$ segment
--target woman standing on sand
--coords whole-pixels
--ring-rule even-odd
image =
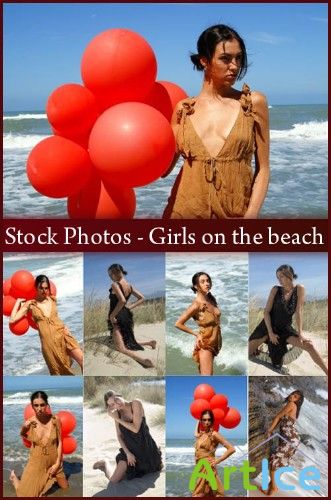
[[[83,353],[78,343],[59,317],[57,312],[56,299],[51,293],[50,281],[48,277],[44,275],[38,275],[35,280],[36,298],[32,300],[28,300],[20,298],[17,299],[10,316],[9,322],[14,323],[27,315],[31,311],[32,318],[38,329],[41,343],[42,353],[48,368],[51,375],[74,375],[71,366],[73,358],[79,365],[83,372]]]
[[[197,43],[197,53],[190,56],[195,69],[204,72],[202,89],[197,97],[184,99],[178,103],[174,111],[171,123],[177,145],[177,152],[170,168],[163,176],[168,175],[176,164],[178,158],[181,154],[185,161],[170,195],[163,217],[168,219],[257,218],[265,198],[269,181],[269,137],[268,106],[265,97],[259,92],[252,92],[245,83],[240,91],[232,87],[236,81],[244,77],[248,66],[246,48],[243,40],[233,28],[222,24],[209,27],[200,36]],[[251,166],[253,154],[255,158],[255,170],[254,175]]]
[[[303,325],[302,318],[304,302],[304,286],[300,284],[295,285],[294,281],[297,277],[292,267],[286,264],[279,267],[276,271],[276,275],[280,285],[272,288],[266,305],[264,311],[264,318],[249,337],[249,355],[253,355],[262,343],[267,342],[269,353],[273,366],[279,369],[282,367],[283,358],[287,351],[287,344],[299,347],[308,352],[314,362],[328,375],[328,368],[311,341],[303,336]],[[295,314],[298,332],[292,326],[292,318]]]
[[[156,340],[152,340],[138,343],[134,335],[134,324],[131,310],[144,302],[144,296],[128,282],[124,277],[127,273],[120,264],[112,264],[108,269],[108,274],[112,281],[112,285],[109,292],[110,305],[108,319],[108,325],[112,339],[118,351],[132,358],[146,368],[150,368],[154,366],[151,360],[138,355],[133,351],[144,350],[144,346],[149,346],[153,349],[156,349]],[[138,299],[128,305],[128,301],[131,295],[135,296]]]
[[[222,346],[222,341],[220,323],[221,312],[216,300],[210,291],[212,285],[212,281],[209,275],[204,272],[196,272],[192,278],[192,291],[196,294],[196,298],[191,305],[178,319],[175,324],[177,328],[196,337],[196,341],[193,353],[193,358],[198,364],[200,375],[213,375],[213,365],[214,357],[217,356]],[[195,332],[184,324],[192,317],[199,326],[199,332]]]
[[[20,479],[16,475],[14,470],[11,472],[10,479],[13,484],[18,497],[36,497],[45,496],[47,492],[56,481],[60,489],[67,489],[69,486],[63,470],[62,459],[61,422],[57,417],[49,413],[48,398],[46,393],[42,391],[37,391],[32,394],[30,399],[35,415],[29,418],[22,427],[21,432],[21,436],[32,443],[28,462]]]
[[[275,482],[275,471],[281,467],[287,467],[289,463],[300,443],[299,436],[295,427],[296,420],[298,419],[300,411],[304,398],[302,391],[296,390],[291,393],[285,400],[286,405],[283,408],[274,418],[270,427],[267,432],[267,437],[270,437],[279,424],[279,433],[285,439],[281,439],[276,450],[271,456],[269,462],[269,468],[270,480],[268,490],[260,490],[266,495],[271,496],[277,493],[278,489]]]
[[[195,431],[195,436],[196,440],[195,447],[195,455],[196,463],[203,458],[208,460],[213,470],[217,484],[217,490],[212,490],[209,481],[200,477],[197,481],[193,492],[192,493],[192,497],[224,496],[224,489],[221,481],[217,473],[216,465],[217,465],[225,460],[235,452],[235,449],[232,444],[225,440],[224,437],[213,429],[214,419],[214,413],[210,410],[204,410],[201,415],[200,420],[197,424]],[[222,456],[218,458],[215,457],[216,450],[219,445],[221,445],[227,449]]]
[[[110,417],[115,421],[117,437],[121,447],[119,453],[116,457],[116,468],[112,473],[108,460],[101,460],[95,463],[93,468],[102,470],[111,483],[115,484],[125,478],[129,480],[142,476],[148,473],[161,471],[163,466],[160,449],[157,446],[150,433],[146,420],[142,404],[139,400],[127,401],[119,394],[109,390],[104,396],[105,406]]]

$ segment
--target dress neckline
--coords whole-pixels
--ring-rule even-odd
[[[44,317],[48,318],[46,319],[50,319],[50,318],[52,314],[53,307],[53,303],[54,303],[52,299],[50,299],[51,301],[50,314],[48,315],[46,315],[44,311],[40,306],[38,303],[38,302],[35,298],[35,302],[34,300],[36,306],[42,313]]]

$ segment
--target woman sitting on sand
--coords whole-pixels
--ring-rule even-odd
[[[145,341],[138,343],[134,335],[134,327],[133,316],[131,310],[144,302],[144,296],[128,282],[124,277],[127,273],[120,264],[112,264],[108,269],[108,273],[113,283],[109,291],[110,306],[108,320],[108,325],[112,339],[117,350],[123,354],[125,354],[147,368],[155,367],[150,359],[139,356],[133,351],[144,350],[144,346],[149,346],[154,350],[156,347],[156,340]],[[134,302],[128,304],[128,300],[132,294],[138,299]]]
[[[30,310],[32,318],[38,328],[41,344],[42,353],[48,368],[51,375],[74,375],[71,366],[73,358],[79,365],[83,372],[83,353],[78,343],[58,316],[55,297],[51,295],[51,290],[49,278],[44,275],[40,275],[35,278],[36,298],[32,300],[28,300],[20,298],[17,299],[10,316],[9,322],[13,323],[28,315]]]
[[[62,459],[61,422],[57,417],[49,413],[48,401],[48,397],[46,393],[42,391],[37,391],[32,394],[30,399],[35,415],[29,418],[22,427],[21,432],[21,436],[32,443],[28,462],[20,479],[16,475],[14,470],[11,472],[10,479],[12,481],[18,497],[37,497],[44,496],[54,483],[57,482],[58,486],[63,489],[67,489],[69,486],[63,470]]]
[[[288,466],[291,459],[295,453],[300,443],[299,436],[295,427],[295,424],[300,412],[304,399],[302,391],[296,390],[291,393],[285,400],[286,404],[280,412],[274,418],[270,427],[267,432],[267,437],[271,436],[275,428],[279,426],[279,433],[284,439],[280,439],[279,445],[275,451],[271,456],[269,462],[269,468],[270,480],[267,491],[260,489],[266,495],[271,496],[277,493],[278,489],[275,482],[275,473],[277,469]]]
[[[129,480],[139,477],[151,472],[159,472],[163,467],[160,449],[157,446],[150,433],[146,420],[142,404],[139,400],[127,401],[120,395],[112,391],[108,391],[104,396],[105,406],[110,417],[115,420],[116,430],[118,440],[121,447],[119,453],[116,457],[116,467],[113,473],[108,460],[101,460],[95,463],[93,468],[102,470],[111,483],[117,483],[125,478]]]
[[[197,296],[191,305],[178,319],[175,324],[177,328],[196,337],[196,341],[193,353],[193,359],[198,363],[200,375],[213,375],[213,361],[215,356],[217,356],[222,346],[222,341],[220,323],[221,312],[215,298],[210,291],[212,284],[210,276],[204,272],[196,272],[192,278],[192,290]],[[184,324],[192,317],[197,323],[199,327],[198,334]]]
[[[195,457],[196,463],[203,458],[208,460],[214,472],[217,484],[217,490],[212,490],[208,480],[200,477],[196,482],[192,497],[220,496],[224,496],[224,489],[221,481],[217,473],[216,465],[217,465],[225,460],[235,452],[235,448],[218,433],[213,429],[214,419],[214,413],[210,410],[204,410],[201,415],[200,420],[197,424],[195,431],[196,442],[195,445]],[[216,450],[219,445],[221,445],[227,449],[220,458],[215,457]]]
[[[292,267],[288,265],[281,265],[276,271],[276,275],[280,285],[272,287],[264,312],[264,318],[249,337],[249,355],[253,355],[265,341],[268,345],[269,353],[273,366],[278,369],[282,368],[283,358],[287,351],[287,343],[307,351],[315,363],[328,375],[328,369],[322,358],[311,341],[303,336],[303,330],[302,317],[304,301],[304,286],[300,284],[294,285],[294,281],[297,277]],[[292,317],[295,313],[298,331],[292,327]]]

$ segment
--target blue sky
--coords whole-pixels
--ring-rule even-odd
[[[31,391],[53,389],[82,388],[82,377],[78,376],[72,377],[57,377],[45,375],[35,375],[31,376],[4,376],[4,391],[22,391],[26,390]]]
[[[255,296],[261,300],[263,304],[266,302],[269,292],[273,285],[278,284],[275,274],[276,269],[281,265],[286,264],[291,265],[298,276],[297,282],[303,284],[305,287],[307,298],[326,298],[328,289],[328,265],[326,253],[251,253],[249,256],[249,285],[250,297]]]
[[[156,291],[158,296],[165,296],[165,284],[164,280],[165,272],[165,255],[160,253],[84,253],[84,291],[85,297],[91,294],[108,300],[108,298],[111,282],[107,271],[109,266],[114,263],[121,264],[128,273],[126,279],[146,297],[155,296]]]
[[[238,409],[242,417],[241,423],[235,428],[230,430],[220,427],[219,431],[225,438],[232,439],[239,438],[246,439],[247,435],[247,378],[240,376],[208,377],[194,376],[168,376],[166,380],[166,426],[168,439],[179,438],[183,439],[194,438],[194,432],[196,421],[191,415],[189,410],[191,402],[194,400],[193,395],[196,386],[202,383],[210,384],[214,389],[216,393],[225,394],[229,400],[229,406]]]
[[[131,29],[143,35],[154,49],[158,63],[158,79],[172,81],[183,87],[189,95],[194,95],[199,91],[202,74],[193,70],[188,54],[195,51],[197,38],[206,27],[219,22],[233,26],[245,40],[249,56],[250,67],[245,79],[253,89],[259,90],[266,94],[270,104],[280,104],[325,103],[327,99],[327,4],[258,3],[234,4],[227,3],[213,4],[124,4],[118,3],[36,4],[4,4],[4,107],[5,111],[18,110],[43,110],[49,94],[59,85],[70,82],[80,82],[80,61],[85,47],[94,36],[107,29],[121,27]]]

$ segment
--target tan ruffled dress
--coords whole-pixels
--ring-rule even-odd
[[[215,458],[215,454],[217,447],[219,443],[215,436],[215,431],[211,430],[208,432],[200,432],[196,440],[195,451],[195,457],[196,463],[203,458]],[[212,490],[210,484],[207,480],[203,478],[199,478],[196,483],[194,490],[192,493],[192,497],[220,496],[224,496],[224,489],[221,481],[217,473],[216,467],[212,467],[217,483],[217,490]]]
[[[176,180],[163,215],[165,219],[216,219],[242,217],[248,209],[253,184],[252,157],[255,149],[254,126],[256,118],[252,108],[251,92],[248,86],[244,83],[239,101],[241,105],[236,121],[219,153],[214,157],[210,156],[196,132],[190,118],[195,111],[195,98],[188,98],[183,103],[183,107],[178,114],[179,129],[177,139],[178,150],[185,160],[184,164]]]
[[[76,348],[80,348],[79,344],[67,329],[62,321],[58,316],[56,304],[56,298],[50,297],[52,304],[50,316],[46,316],[39,306],[36,300],[31,301],[30,309],[32,314],[32,317],[38,328],[41,343],[42,353],[48,368],[51,375],[75,375],[71,368],[72,361],[69,355],[70,351]]]
[[[17,491],[17,497],[39,497],[44,495],[58,479],[65,478],[62,464],[54,477],[49,477],[48,472],[49,468],[54,465],[57,460],[58,454],[57,449],[61,434],[59,426],[56,417],[52,416],[52,422],[50,434],[47,440],[43,441],[39,438],[36,428],[31,427],[25,437],[32,443],[28,462],[23,472]]]
[[[202,307],[194,318],[197,323],[199,327],[199,333],[201,337],[200,347],[195,346],[193,353],[193,359],[199,364],[199,353],[200,349],[208,350],[212,353],[214,357],[217,356],[222,346],[222,341],[220,323],[220,318],[221,314],[209,311],[206,307]]]

